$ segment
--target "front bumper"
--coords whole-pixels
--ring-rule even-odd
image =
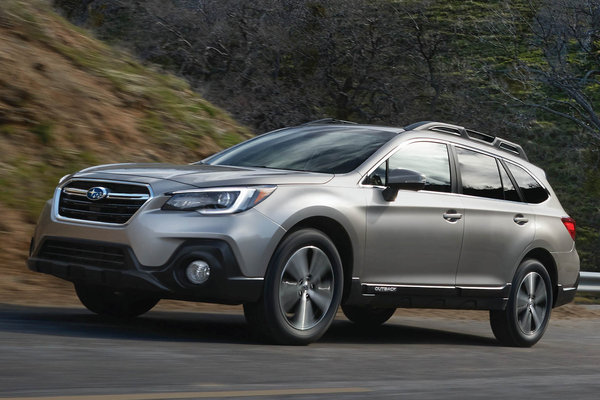
[[[130,221],[122,225],[114,225],[72,220],[66,220],[58,215],[55,202],[48,202],[42,212],[35,232],[31,251],[34,256],[39,252],[42,243],[49,237],[104,242],[116,245],[124,245],[129,247],[141,265],[160,268],[169,262],[177,250],[186,242],[197,239],[222,241],[228,244],[239,267],[242,277],[263,277],[270,259],[277,245],[285,233],[284,229],[261,213],[253,209],[238,214],[206,216],[193,212],[164,211],[160,209],[168,197],[154,197],[135,214]]]
[[[52,275],[69,281],[110,287],[116,289],[151,292],[158,297],[184,300],[236,304],[257,301],[262,293],[264,279],[243,277],[230,246],[222,240],[192,239],[183,242],[163,266],[146,266],[141,264],[130,247],[126,245],[105,242],[57,237],[45,237],[39,248],[38,253],[28,259],[28,266],[31,270]],[[207,282],[200,285],[195,285],[188,282],[185,276],[185,268],[190,262],[199,259],[206,261],[211,266],[211,275]]]
[[[234,304],[258,300],[262,292],[263,280],[270,258],[279,242],[285,233],[284,229],[261,213],[253,209],[238,214],[206,216],[193,212],[164,211],[160,209],[168,197],[160,196],[150,199],[125,225],[107,224],[65,219],[58,215],[56,201],[49,201],[42,212],[32,241],[28,265],[31,270],[53,275],[66,280],[110,287],[117,289],[131,289],[153,292],[157,297]],[[190,262],[199,259],[206,261],[211,267],[211,275],[208,281],[200,285],[193,285],[185,278],[185,268]],[[97,248],[116,252],[123,262],[115,264],[95,258]],[[44,254],[44,246],[53,241],[61,242],[66,251],[54,254]],[[85,255],[85,248],[91,250],[91,258]],[[81,254],[83,250],[84,257],[71,257],[72,254]]]

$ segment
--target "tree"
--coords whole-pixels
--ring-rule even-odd
[[[506,2],[503,11],[496,14],[498,18],[490,25],[494,44],[501,49],[509,59],[508,68],[501,70],[505,83],[499,87],[510,98],[515,105],[529,107],[571,121],[596,140],[600,140],[600,0],[549,0],[541,2],[530,0],[525,3],[526,7],[517,7],[524,2],[510,1]]]

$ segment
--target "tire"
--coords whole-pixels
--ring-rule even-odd
[[[383,324],[390,319],[397,308],[382,308],[367,306],[348,306],[342,305],[342,309],[344,314],[349,320],[358,325],[367,327],[370,326],[378,326]]]
[[[518,269],[512,283],[511,293],[505,310],[490,310],[490,323],[493,333],[500,343],[506,346],[521,347],[531,347],[541,339],[548,325],[551,313],[553,301],[553,293],[551,281],[547,269],[538,261],[533,259],[523,260]]]
[[[75,289],[81,303],[89,310],[99,315],[118,318],[131,318],[136,317],[147,312],[155,306],[160,299],[140,293],[131,291],[117,291],[113,289],[105,287],[88,285],[80,283],[75,283]]]
[[[255,330],[275,343],[297,345],[306,345],[319,339],[330,326],[335,316],[341,300],[343,289],[343,272],[341,260],[336,247],[326,235],[314,229],[303,229],[292,233],[282,241],[275,252],[267,270],[262,298],[258,302],[245,304],[244,311],[247,321]]]

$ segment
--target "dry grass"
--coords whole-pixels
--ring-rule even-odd
[[[192,92],[185,81],[144,66],[128,54],[114,49],[96,40],[88,33],[71,25],[52,10],[47,0],[1,0],[0,5],[0,252],[1,256],[0,302],[71,303],[74,299],[72,295],[65,295],[66,283],[29,272],[25,266],[29,244],[39,212],[61,176],[92,165],[119,162],[161,162],[188,163],[202,158],[249,135],[248,131],[238,125],[223,111],[213,106]]]

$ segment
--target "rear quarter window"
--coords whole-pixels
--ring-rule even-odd
[[[524,169],[511,163],[507,163],[508,168],[513,176],[522,193],[525,198],[525,201],[529,203],[538,204],[543,202],[548,199],[549,195],[546,189]]]

